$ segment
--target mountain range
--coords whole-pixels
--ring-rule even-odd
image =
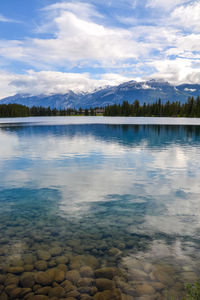
[[[0,100],[0,104],[17,103],[31,107],[34,106],[39,106],[55,108],[59,109],[74,108],[78,109],[80,107],[84,108],[95,107],[103,107],[117,103],[117,104],[121,103],[125,100],[131,103],[138,99],[142,105],[145,101],[147,103],[152,103],[160,98],[164,104],[167,101],[179,101],[183,103],[187,101],[188,97],[195,97],[200,95],[200,84],[187,84],[175,85],[159,80],[148,80],[150,81],[142,82],[131,81],[115,86],[104,87],[89,93],[76,93],[70,90],[67,94],[40,95],[34,96],[27,94],[19,94]]]

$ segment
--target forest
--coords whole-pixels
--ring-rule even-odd
[[[131,104],[125,100],[122,104],[117,104],[106,106],[104,114],[106,116],[133,116],[156,117],[195,117],[200,118],[200,99],[199,95],[196,99],[192,98],[188,98],[188,100],[186,103],[174,102],[167,102],[163,104],[160,99],[154,103],[148,104],[145,103],[141,106],[138,100],[135,101]]]
[[[74,108],[69,108],[61,110],[42,107],[38,107],[34,106],[30,108],[26,106],[17,104],[4,104],[0,105],[0,118],[13,117],[19,117],[42,116],[71,116],[75,115],[84,116],[82,115],[89,116],[101,115],[108,116],[132,116],[155,117],[193,117],[200,118],[200,95],[196,99],[192,98],[188,98],[187,103],[173,102],[169,102],[163,103],[160,99],[153,103],[144,104],[140,105],[140,101],[136,100],[132,103],[125,101],[121,104],[108,105],[104,108],[88,108],[84,109],[80,108],[78,110]]]

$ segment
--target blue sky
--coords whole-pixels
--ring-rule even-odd
[[[78,91],[90,91],[103,85],[112,85],[131,80],[163,79],[172,83],[200,83],[200,1],[172,0],[113,0],[109,1],[95,0],[86,1],[24,0],[7,0],[0,2],[0,98],[18,93],[42,94],[65,93],[70,90]]]

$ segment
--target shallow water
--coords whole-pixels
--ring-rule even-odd
[[[172,296],[176,299],[181,299],[185,292],[184,283],[193,282],[199,277],[200,215],[199,208],[200,186],[200,126],[158,125],[86,124],[62,124],[61,119],[55,126],[52,118],[50,123],[44,118],[43,123],[5,124],[0,125],[0,279],[0,299],[69,299],[94,300],[168,299]],[[40,297],[34,295],[46,295]]]

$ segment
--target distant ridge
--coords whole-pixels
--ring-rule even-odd
[[[171,101],[179,101],[183,103],[187,101],[188,97],[195,97],[200,95],[200,84],[182,84],[176,86],[161,80],[148,80],[150,81],[142,82],[130,81],[119,85],[110,87],[110,86],[99,89],[89,93],[80,93],[80,94],[70,91],[65,94],[41,95],[35,96],[24,94],[20,94],[0,100],[0,104],[17,103],[31,107],[34,106],[40,106],[60,109],[75,108],[103,107],[109,105],[122,103],[125,100],[131,103],[137,99],[141,104],[145,103],[152,103],[160,98],[162,102]]]

